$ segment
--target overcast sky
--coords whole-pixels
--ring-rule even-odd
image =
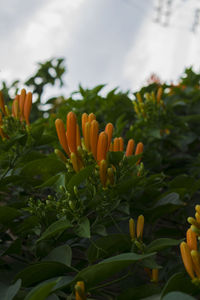
[[[18,78],[24,80],[35,72],[37,62],[42,62],[52,57],[65,57],[68,70],[65,77],[66,86],[61,92],[66,96],[78,88],[79,82],[85,87],[93,87],[98,84],[107,83],[109,89],[119,86],[124,91],[128,89],[135,91],[143,84],[152,72],[158,74],[162,80],[175,81],[181,74],[186,66],[194,65],[196,70],[199,70],[200,58],[200,34],[197,20],[196,33],[190,31],[194,22],[195,9],[200,7],[198,0],[172,0],[171,7],[167,7],[167,0],[55,0],[6,0],[1,4],[0,17],[0,79],[11,81]],[[168,26],[161,25],[167,20],[163,16],[156,24],[155,20],[157,15],[155,9],[160,4],[163,12],[170,11]],[[56,89],[50,93],[59,93]]]

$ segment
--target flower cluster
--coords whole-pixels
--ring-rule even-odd
[[[24,124],[24,121],[28,126],[30,125],[29,118],[31,110],[32,104],[32,93],[30,92],[26,93],[26,89],[22,89],[20,95],[16,95],[16,96],[12,103],[12,112],[10,112],[8,108],[5,104],[2,92],[0,90],[0,135],[3,140],[9,137],[6,132],[5,127],[9,127],[10,123],[12,123],[13,119],[17,120],[18,121],[22,124]]]
[[[195,218],[191,217],[188,218],[188,221],[191,225],[186,234],[186,242],[182,242],[180,245],[180,249],[182,258],[185,268],[187,272],[191,278],[193,283],[200,284],[200,254],[198,250],[198,240],[200,236],[200,205],[196,205],[195,208],[196,212],[195,214]]]
[[[133,103],[134,109],[137,116],[138,120],[147,123],[148,121],[148,126],[155,126],[157,123],[156,128],[160,128],[160,134],[161,136],[170,134],[170,129],[166,128],[166,124],[168,124],[169,120],[169,112],[168,112],[163,100],[162,99],[163,91],[163,87],[159,87],[156,93],[153,91],[150,93],[145,93],[143,97],[142,96],[139,92],[136,95],[136,99]]]
[[[66,130],[62,119],[56,119],[55,124],[58,137],[60,143],[63,149],[70,160],[71,163],[75,172],[79,172],[85,165],[84,154],[85,152],[92,156],[94,161],[96,162],[99,167],[100,177],[103,187],[114,184],[114,175],[115,169],[112,165],[108,167],[108,162],[107,155],[110,150],[115,152],[120,151],[124,152],[124,141],[122,137],[116,137],[112,142],[112,137],[114,128],[112,124],[108,123],[105,128],[105,130],[99,133],[99,124],[96,119],[96,117],[93,113],[89,114],[83,113],[82,118],[82,133],[83,137],[81,139],[80,129],[78,124],[76,115],[72,112],[69,112],[67,116],[66,125]],[[140,155],[143,151],[143,145],[141,142],[137,144],[135,149],[135,143],[133,139],[129,139],[125,152],[125,156],[132,156],[135,150],[135,155]],[[66,158],[62,152],[57,149],[56,148],[55,153],[64,161],[66,161]],[[139,165],[141,158],[137,162]]]
[[[141,116],[145,119],[147,119],[152,116],[149,115],[149,104],[151,104],[155,107],[153,108],[160,108],[164,109],[165,107],[163,100],[161,99],[162,97],[163,91],[162,87],[160,87],[157,92],[157,94],[153,93],[155,92],[147,93],[145,94],[145,98],[143,101],[141,94],[138,92],[136,95],[136,101],[133,102],[134,108],[135,111],[138,117],[142,117]]]
[[[139,92],[136,95],[136,99],[133,103],[134,109],[138,118],[139,119],[143,119],[145,122],[159,119],[159,117],[164,118],[162,117],[166,115],[166,108],[164,103],[162,99],[163,92],[163,88],[159,86],[157,93],[153,92],[149,93],[145,93],[144,97],[143,98]],[[169,130],[166,130],[165,134],[169,134]]]

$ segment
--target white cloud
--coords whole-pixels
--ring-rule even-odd
[[[179,78],[185,67],[192,65],[198,65],[197,69],[199,69],[200,60],[199,57],[199,47],[198,36],[190,31],[194,15],[194,7],[195,1],[184,1],[174,1],[174,6],[172,10],[173,13],[168,27],[164,27],[157,23],[153,23],[151,17],[153,12],[150,12],[139,31],[137,39],[133,44],[131,50],[127,54],[124,66],[123,73],[127,81],[132,86],[136,89],[142,86],[151,73],[157,73],[161,79],[169,82],[174,81]]]
[[[6,0],[0,12],[0,34],[1,44],[0,67],[0,79],[8,79],[13,80],[17,78],[24,80],[34,72],[38,61],[44,61],[54,56],[66,57],[68,72],[65,77],[67,85],[63,90],[66,96],[80,84],[91,87],[98,84],[108,83],[108,89],[118,86],[123,89],[134,89],[142,85],[151,72],[156,72],[163,80],[176,79],[185,67],[191,64],[199,65],[199,54],[200,48],[197,36],[189,31],[193,18],[193,9],[197,3],[197,0],[184,1],[180,0],[173,0],[173,12],[169,27],[163,27],[152,22],[153,14],[153,0],[57,0]]]

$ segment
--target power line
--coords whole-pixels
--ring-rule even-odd
[[[144,5],[141,6],[141,0],[139,5],[137,1],[137,4],[135,1],[131,0],[126,0],[125,3],[131,6],[134,6],[143,16],[145,12],[146,13],[147,10],[146,7],[142,6]]]
[[[198,29],[200,29],[200,7],[197,7],[200,5],[200,1],[196,0],[196,3],[192,4],[194,6],[193,13],[193,17],[192,14],[188,10],[181,13],[181,11],[179,14],[179,10],[186,5],[187,5],[188,0],[180,0],[178,4],[177,5],[176,0],[155,0],[153,1],[158,3],[154,5],[153,11],[154,10],[155,15],[152,20],[155,23],[164,27],[168,27],[180,30],[186,31],[192,31],[193,33],[197,33]],[[136,3],[135,1],[131,0],[126,0],[125,3],[131,6],[132,6],[142,15],[147,14],[145,13],[149,10],[143,5],[147,0],[142,2],[142,1]],[[189,19],[188,22],[188,26],[185,26],[178,24],[177,20],[182,20],[186,18]],[[177,23],[173,24],[173,18],[178,12],[178,17],[176,17],[176,22]],[[191,0],[189,4],[191,5]],[[190,10],[191,12],[191,8],[190,6]]]

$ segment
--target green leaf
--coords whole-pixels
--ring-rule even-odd
[[[49,179],[39,186],[37,187],[39,188],[48,187],[52,187],[59,188],[61,186],[65,186],[66,182],[66,174],[62,172],[60,173],[55,175],[49,178]]]
[[[124,154],[124,153],[120,151],[116,152],[113,152],[109,151],[108,154],[108,159],[109,163],[115,165],[119,165],[119,162],[121,162],[123,158]]]
[[[138,159],[142,157],[142,154],[137,154],[139,155],[133,155],[126,157],[124,157],[125,163],[127,160],[128,165],[135,165],[138,160]]]
[[[78,225],[78,226],[75,231],[76,231],[76,234],[80,237],[86,238],[90,238],[91,236],[90,229],[90,225],[89,221],[87,217],[85,217],[81,219],[79,224]]]
[[[142,255],[134,253],[124,253],[104,260],[97,264],[88,267],[84,269],[78,273],[74,280],[74,282],[81,280],[85,281],[88,288],[90,288],[103,281],[117,273],[123,269],[129,266],[134,262],[138,262],[144,259],[152,256],[156,254],[155,253]]]
[[[16,254],[20,254],[21,252],[21,244],[22,244],[20,239],[16,239],[2,254],[3,255]]]
[[[50,252],[43,260],[44,261],[53,261],[62,263],[68,266],[70,266],[71,265],[72,253],[71,247],[68,245],[65,245],[57,247]]]
[[[173,192],[169,194],[168,194],[164,197],[160,199],[159,200],[154,207],[157,207],[167,205],[169,204],[174,205],[181,206],[179,205],[184,205],[184,204],[179,198],[179,194]]]
[[[5,300],[10,300],[14,299],[14,298],[17,294],[21,286],[21,279],[18,279],[14,284],[8,287],[0,283],[0,299]]]
[[[169,187],[174,190],[175,189],[179,188],[184,189],[186,193],[193,193],[197,191],[200,187],[200,180],[194,180],[196,179],[191,176],[188,176],[184,174],[182,174],[176,177],[169,183]]]
[[[101,224],[96,224],[98,225],[92,226],[92,232],[97,234],[101,236],[107,236],[106,226],[105,228],[105,226]]]
[[[31,161],[39,159],[44,159],[46,158],[45,154],[42,153],[37,151],[33,151],[29,152],[20,157],[19,161],[21,162],[19,163],[24,165],[30,162]]]
[[[66,167],[65,166],[62,162],[57,159],[47,158],[43,159],[38,159],[28,163],[24,167],[21,171],[21,175],[25,177],[26,177],[26,181],[31,182],[32,178],[41,180],[45,181],[49,179],[49,178],[62,171],[66,171]]]
[[[45,239],[49,239],[49,238],[59,234],[63,232],[65,230],[71,227],[72,226],[70,222],[66,219],[61,219],[51,224],[42,235],[37,241],[38,242],[39,242]]]
[[[180,292],[170,292],[170,293],[166,295],[163,299],[164,300],[195,300],[195,298],[187,294]]]
[[[130,300],[139,300],[150,296],[156,294],[160,292],[160,287],[157,286],[159,285],[152,284],[148,284],[146,285],[129,288],[122,292],[117,298],[117,300],[125,300],[123,299]]]
[[[0,206],[0,224],[8,225],[11,221],[15,219],[21,215],[20,211],[16,209],[6,206]]]
[[[39,221],[37,217],[35,216],[31,216],[27,218],[22,221],[15,229],[15,230],[17,233],[23,235],[21,234],[26,234],[32,232],[36,226],[38,226]]]
[[[130,205],[128,203],[124,202],[120,204],[117,208],[118,211],[121,212],[122,212],[127,215],[130,216]]]
[[[110,235],[103,237],[100,238],[94,241],[89,247],[87,251],[87,256],[90,262],[94,262],[100,258],[104,258],[123,251],[126,252],[127,250],[128,252],[131,247],[131,241],[129,236],[124,234],[110,234]]]
[[[39,140],[43,134],[45,127],[45,125],[43,124],[38,124],[40,125],[35,125],[31,127],[31,133],[34,138],[34,139]]]
[[[60,298],[57,298],[59,297],[55,294],[53,294],[49,296],[45,299],[48,300],[60,300]]]
[[[170,277],[169,279],[165,285],[162,292],[161,297],[162,300],[164,296],[170,292],[175,291],[179,291],[192,294],[199,291],[198,287],[191,283],[191,279],[190,278],[187,274],[183,273],[177,273]]]
[[[143,261],[139,264],[145,268],[154,269],[162,269],[162,266],[158,265],[156,262],[154,257],[150,257],[152,258],[149,258],[142,260]]]
[[[25,145],[27,138],[27,134],[25,134],[27,133],[23,134],[17,133],[19,134],[14,134],[11,138],[6,141],[6,145],[5,145],[7,148],[8,149],[14,145],[18,143],[19,143],[23,146]]]
[[[145,250],[146,253],[157,252],[162,250],[168,247],[175,246],[179,245],[183,240],[184,239],[179,240],[166,238],[162,238],[155,240],[148,245]]]
[[[160,139],[161,138],[160,129],[151,129],[149,132],[151,136],[157,139]]]
[[[70,285],[72,283],[73,279],[73,277],[71,276],[61,276],[63,277],[59,277],[59,281],[57,283],[54,287],[53,290],[54,292],[58,290],[63,289]],[[56,279],[55,277],[54,279]]]
[[[75,174],[70,180],[67,185],[67,188],[72,190],[75,187],[73,186],[77,186],[79,185],[83,182],[90,176],[93,174],[94,169],[94,165],[93,165],[82,169],[79,173]]]
[[[57,280],[56,280],[52,282],[48,282],[42,283],[38,285],[30,291],[26,297],[25,296],[25,300],[45,300],[47,296],[51,293],[52,290],[59,280],[58,278]]]
[[[71,271],[71,268],[61,263],[57,262],[41,262],[30,265],[21,271],[16,275],[15,280],[21,278],[23,287],[27,287],[45,280],[52,278],[56,276],[61,276],[65,273]]]

